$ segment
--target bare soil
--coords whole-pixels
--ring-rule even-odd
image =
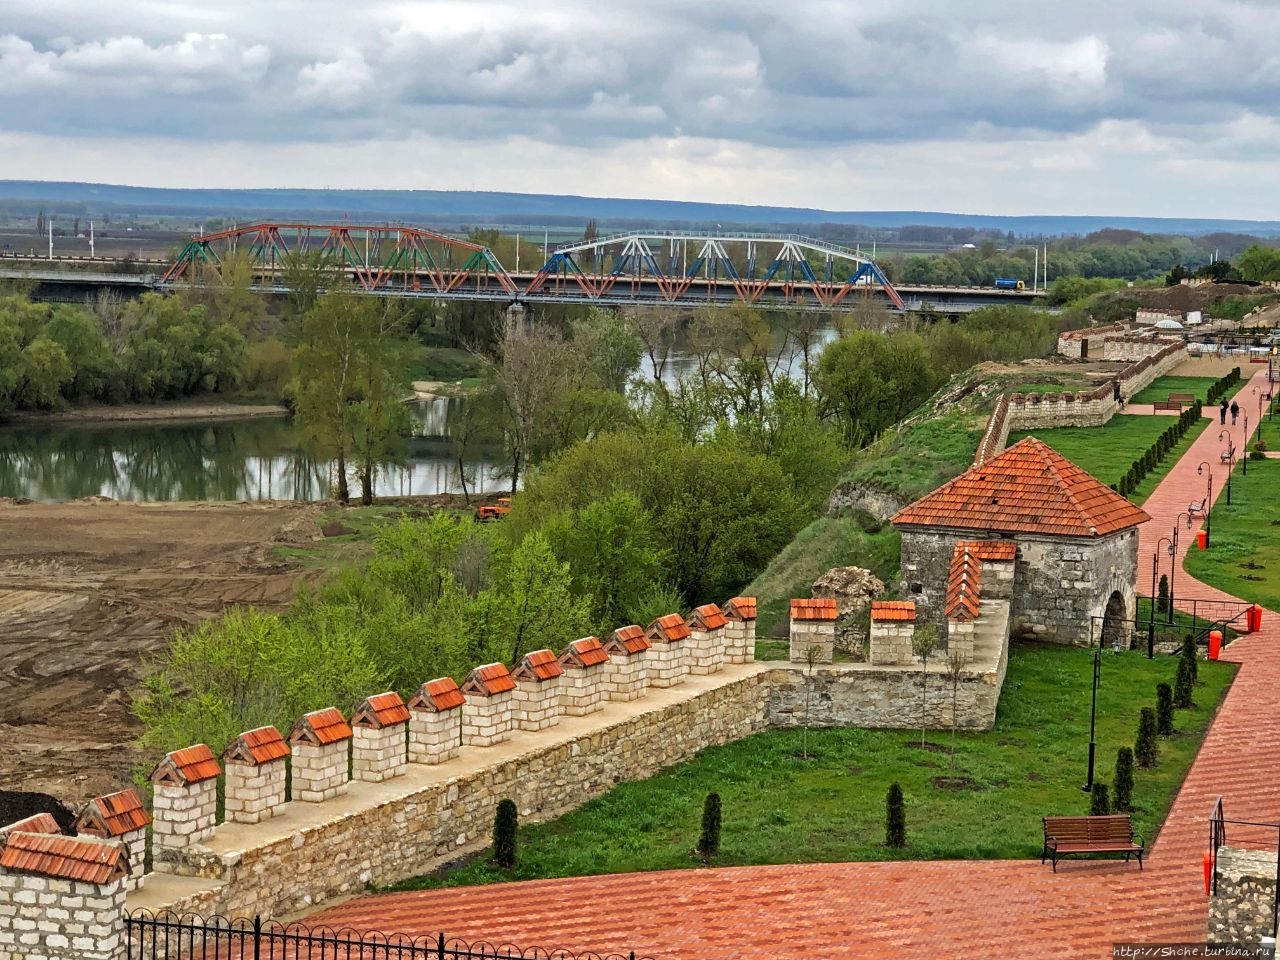
[[[176,627],[194,624],[236,603],[275,607],[288,603],[302,579],[319,576],[319,571],[281,562],[271,551],[276,544],[303,544],[323,536],[314,521],[328,505],[297,503],[214,504],[206,503],[141,504],[96,500],[57,504],[0,500],[0,744],[0,790],[48,793],[65,802],[76,802],[127,785],[136,756],[133,745],[140,729],[129,708],[147,654],[160,648]]]

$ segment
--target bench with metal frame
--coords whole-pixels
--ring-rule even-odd
[[[1125,853],[1126,863],[1135,853],[1141,870],[1143,866],[1144,844],[1141,838],[1134,835],[1130,816],[1125,813],[1101,816],[1047,816],[1043,818],[1044,832],[1044,844],[1041,863],[1051,856],[1054,873],[1059,856],[1080,853]]]

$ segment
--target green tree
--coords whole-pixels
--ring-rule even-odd
[[[1107,784],[1095,780],[1091,787],[1089,816],[1105,816],[1111,813],[1111,802]]]
[[[824,410],[834,415],[842,425],[848,442],[855,446],[861,446],[895,423],[928,396],[934,386],[929,357],[923,340],[918,335],[903,333],[886,336],[865,331],[857,331],[828,345],[818,363],[815,381]]]
[[[704,802],[700,834],[697,846],[697,852],[700,858],[705,862],[715,858],[718,854],[720,846],[722,814],[721,798],[718,793],[713,793],[707,795]]]
[[[903,848],[906,844],[905,806],[903,793],[899,784],[895,782],[890,786],[886,798],[886,846],[893,848]]]
[[[1143,767],[1150,767],[1155,765],[1158,753],[1157,732],[1157,721],[1155,711],[1152,707],[1142,707],[1140,713],[1140,720],[1134,750],[1135,758],[1138,764]]]
[[[1280,280],[1280,249],[1254,243],[1236,258],[1236,266],[1242,279],[1254,281]]]
[[[557,559],[544,535],[536,532],[527,536],[516,545],[495,577],[494,609],[489,634],[494,639],[496,648],[505,651],[510,662],[514,664],[528,651],[545,645],[558,646],[589,633],[591,621],[591,597],[573,594],[569,565]]]
[[[505,797],[497,804],[493,833],[494,864],[500,868],[509,870],[515,867],[517,859],[517,842],[518,810],[514,801]]]
[[[1172,689],[1168,683],[1158,683],[1157,688],[1157,731],[1159,735],[1171,735],[1173,731],[1173,714],[1174,710]]]
[[[72,378],[63,391],[71,401],[123,399],[123,392],[118,383],[119,364],[104,335],[100,321],[86,309],[59,304],[54,309],[43,333],[62,348],[72,368]]]
[[[73,380],[74,372],[71,363],[61,345],[46,336],[41,335],[32,340],[21,352],[18,362],[18,378],[15,394],[18,404],[27,408],[47,410],[53,408],[60,399],[62,389]]]
[[[1118,749],[1115,770],[1115,785],[1114,808],[1116,812],[1129,812],[1132,808],[1133,771],[1134,758],[1133,751],[1130,747],[1122,747]]]

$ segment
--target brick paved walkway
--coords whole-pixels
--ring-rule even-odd
[[[1115,941],[1169,942],[1205,939],[1206,911],[1201,858],[1206,847],[1207,819],[1215,799],[1224,795],[1228,818],[1280,820],[1280,739],[1273,730],[1280,711],[1280,614],[1268,611],[1261,632],[1235,641],[1225,656],[1243,665],[1150,853],[1145,873],[1121,862],[1067,861],[1055,874],[1035,861],[969,861],[825,864],[678,871],[556,880],[364,897],[318,913],[307,922],[426,934],[443,930],[454,936],[583,950],[632,950],[666,960],[787,960],[791,958],[1102,958]],[[1156,542],[1204,486],[1195,466],[1205,459],[1215,461],[1215,488],[1226,473],[1217,466],[1217,430],[1202,434],[1145,504],[1154,519],[1141,529],[1141,557],[1149,558]],[[1179,574],[1180,595],[1226,596]],[[1237,394],[1243,407],[1258,375]],[[1195,540],[1193,535],[1180,537],[1180,554]],[[1243,447],[1242,423],[1234,438]]]

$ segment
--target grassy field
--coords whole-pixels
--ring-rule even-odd
[[[785,637],[788,628],[789,602],[791,598],[811,596],[812,582],[833,567],[853,565],[869,569],[890,587],[897,574],[900,550],[900,534],[886,523],[881,525],[864,513],[835,517],[820,517],[801,530],[796,536],[743,591],[744,595],[758,597],[757,635],[762,638]],[[764,659],[786,659],[787,649],[784,642],[777,650],[763,645],[758,654]]]
[[[405,376],[408,381],[434,381],[447,382],[470,381],[479,385],[483,363],[471,353],[457,348],[416,345],[406,359]]]
[[[1216,381],[1214,377],[1164,376],[1157,379],[1146,388],[1131,398],[1130,402],[1140,404],[1149,404],[1159,401],[1165,401],[1171,393],[1179,393],[1194,394],[1202,403],[1206,403],[1206,392]]]
[[[1074,463],[1108,485],[1117,484],[1135,459],[1145,452],[1162,432],[1174,423],[1173,417],[1120,414],[1101,427],[1073,427],[1048,429],[1010,434],[1009,446],[1027,436],[1035,436]],[[1198,426],[1193,426],[1136,489],[1130,499],[1137,503],[1143,502],[1150,494],[1210,421],[1204,418]]]
[[[379,527],[405,517],[426,517],[441,509],[455,510],[461,515],[470,515],[470,509],[463,507],[460,495],[456,499],[459,506],[442,508],[424,505],[378,504],[369,507],[359,506],[340,507],[325,512],[315,519],[317,528],[324,534],[323,538],[304,545],[278,545],[273,548],[274,554],[281,559],[292,561],[309,568],[326,569],[351,566],[367,560],[372,552],[372,542]]]
[[[801,731],[769,732],[709,750],[648,780],[623,784],[557,820],[520,829],[518,865],[510,874],[491,867],[488,852],[470,862],[401,884],[399,890],[512,880],[692,867],[703,800],[708,792],[719,792],[723,803],[723,834],[719,865],[903,859],[1030,858],[1040,853],[1043,814],[1087,814],[1088,798],[1079,788],[1085,777],[1090,709],[1091,651],[1042,645],[1014,645],[994,731],[957,734],[952,756],[950,732],[931,732],[922,750],[919,731],[815,730],[809,733],[810,760],[801,759]],[[1158,766],[1134,771],[1134,828],[1151,844],[1234,671],[1230,663],[1201,663],[1195,707],[1176,713],[1174,736],[1161,739]],[[1173,681],[1177,660],[1167,656],[1150,661],[1136,653],[1104,654],[1098,703],[1097,779],[1110,782],[1117,749],[1133,743],[1140,705],[1154,705],[1156,683]],[[897,851],[883,847],[886,790],[896,780],[905,793],[908,847]]]
[[[954,410],[940,417],[916,423],[898,432],[888,434],[859,455],[859,460],[845,478],[844,483],[863,484],[912,500],[924,495],[963,472],[971,465],[986,422],[986,414],[973,414]]]
[[[1276,484],[1280,482],[1280,462],[1273,460],[1249,461],[1247,476],[1242,474],[1238,464],[1232,476],[1232,505],[1227,506],[1225,494],[1219,497],[1212,511],[1210,545],[1207,551],[1190,550],[1184,567],[1194,577],[1244,600],[1258,603],[1271,610],[1280,610],[1280,522],[1280,501],[1275,497]],[[1221,484],[1226,477],[1215,476],[1215,484]]]

